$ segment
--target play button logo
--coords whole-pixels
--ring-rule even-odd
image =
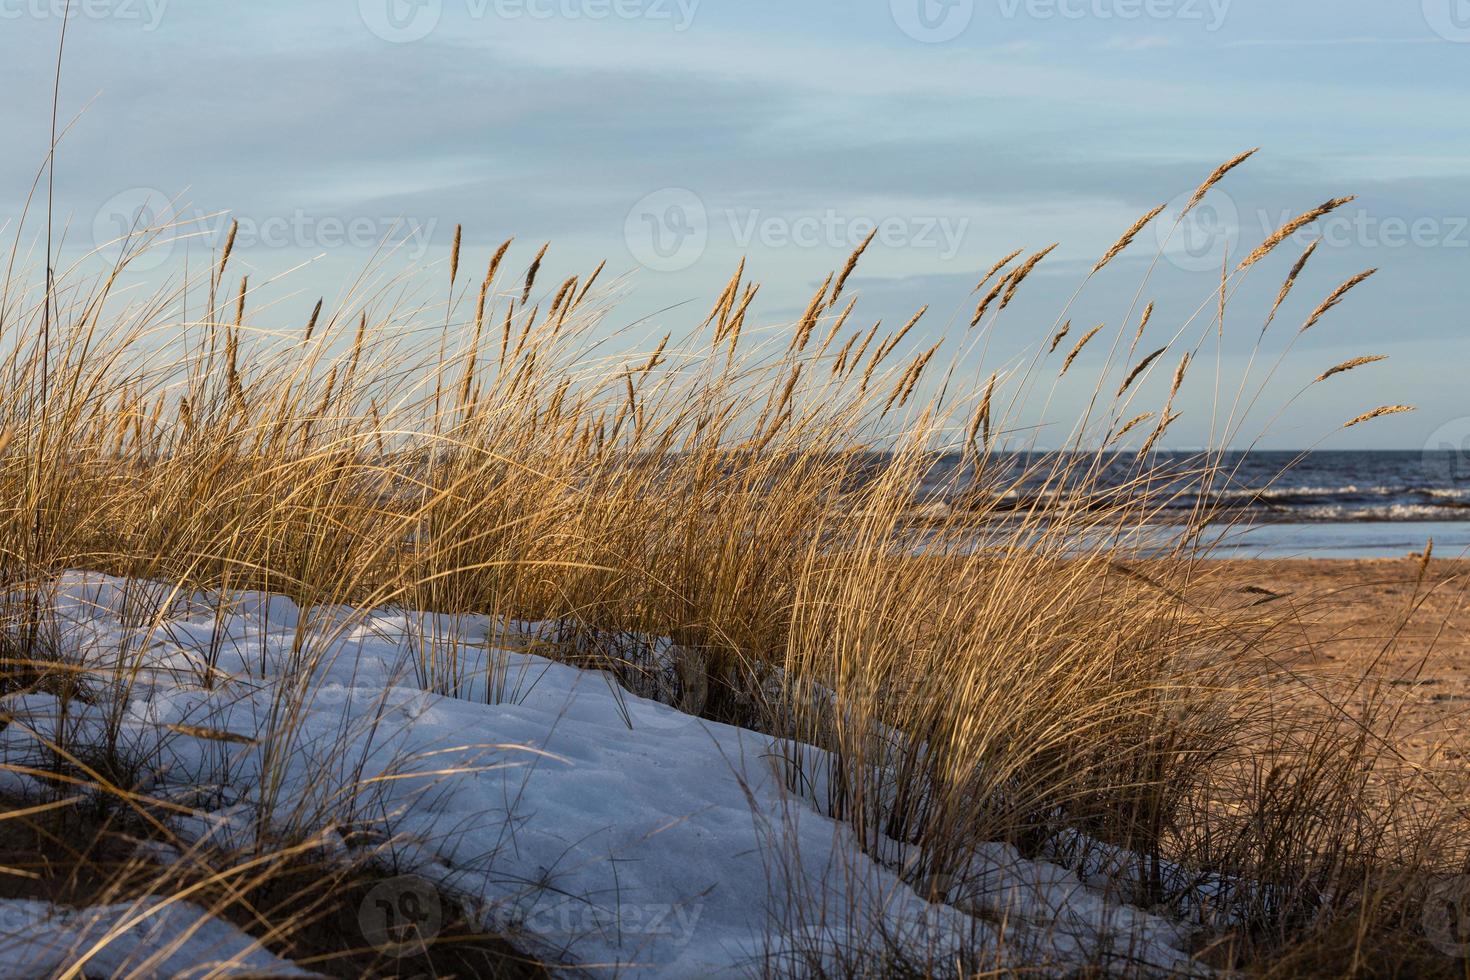
[[[443,0],[359,0],[359,10],[363,24],[376,36],[391,43],[407,43],[422,40],[435,30],[443,14]]]
[[[975,13],[975,0],[890,0],[890,7],[894,21],[903,32],[915,40],[926,43],[941,43],[953,40],[965,32],[970,25]]]
[[[1426,21],[1432,30],[1441,37],[1453,42],[1470,43],[1470,0],[1423,0],[1423,10]]]

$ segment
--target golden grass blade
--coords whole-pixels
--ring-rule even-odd
[[[1141,447],[1136,458],[1142,460],[1149,456],[1157,442],[1172,424],[1180,418],[1182,413],[1169,414],[1165,413],[1160,422]]]
[[[1192,358],[1190,353],[1186,352],[1182,356],[1173,376],[1169,393],[1166,402],[1165,416],[1168,416],[1168,406],[1172,405],[1173,400],[1179,391]]]
[[[1130,347],[1130,356],[1136,349],[1143,336],[1145,331],[1151,320],[1155,311],[1155,303],[1151,300],[1147,305],[1141,317]]]
[[[1323,316],[1339,305],[1344,297],[1357,286],[1376,274],[1377,269],[1369,269],[1352,277],[1337,287],[1310,315],[1304,323],[1300,331],[1304,333],[1319,322]]]
[[[455,230],[451,251],[450,262],[450,286],[452,290],[457,278],[459,268],[462,237],[462,225],[457,224]]]
[[[973,328],[978,325],[991,305],[1007,287],[1011,279],[1011,275],[1009,274],[1000,278],[987,294],[979,302],[970,322],[970,327]]]
[[[989,449],[991,442],[991,409],[998,373],[992,373],[988,381],[979,411],[979,416],[983,432],[983,444],[985,449]]]
[[[602,260],[593,271],[579,293],[576,299],[576,305],[580,305],[585,299],[596,282],[606,267],[606,260]]]
[[[1091,275],[1098,273],[1130,245],[1142,229],[1160,215],[1168,204],[1162,204],[1139,218],[1104,254],[1091,271]]]
[[[1048,354],[1054,353],[1062,341],[1070,332],[1072,324],[1072,320],[1067,320],[1053,337],[1048,350]]]
[[[1267,256],[1284,241],[1301,229],[1356,199],[1354,196],[1332,199],[1286,223],[1275,231],[1237,266],[1236,273],[1246,270]]]
[[[1261,332],[1262,337],[1276,317],[1280,309],[1292,290],[1295,283],[1313,254],[1321,243],[1320,237],[1309,244],[1292,268],[1282,285]]]
[[[316,302],[305,328],[303,336],[303,343],[308,343],[311,339],[322,311],[323,305],[323,299],[319,298]]]
[[[722,341],[727,326],[728,315],[735,298],[739,291],[740,284],[745,270],[745,260],[742,256],[735,272],[719,295],[710,313],[701,325],[702,329],[712,323],[718,323],[713,342],[717,345]]]
[[[520,303],[523,307],[527,304],[542,262],[549,248],[549,241],[543,245],[534,258],[527,271]]]
[[[1118,390],[1117,397],[1121,398],[1131,386],[1136,379],[1156,360],[1169,349],[1167,345],[1144,357],[1128,374]]]
[[[487,268],[485,281],[493,284],[494,279],[515,238],[509,237],[501,243],[493,254]]]
[[[1022,253],[1025,249],[1017,249],[995,263],[985,274],[977,284],[972,291],[972,295],[976,293],[988,283],[1001,269],[1007,265]]]
[[[1350,428],[1369,421],[1382,417],[1397,414],[1407,413],[1415,411],[1415,407],[1406,405],[1385,405],[1362,414],[1343,424],[1343,428]]]
[[[222,283],[225,270],[234,249],[239,229],[238,220],[232,220],[231,224],[215,275],[215,282]]]
[[[1154,412],[1146,412],[1140,414],[1129,420],[1121,427],[1114,438],[1119,441],[1140,424],[1153,418]]]
[[[1356,357],[1333,366],[1316,378],[1313,383],[1319,383],[1337,375],[1370,364],[1379,362],[1388,359],[1388,354]]]
[[[798,352],[804,350],[824,308],[830,309],[830,305],[827,301],[827,292],[833,283],[833,275],[829,274],[819,289],[813,296],[798,323],[797,329],[787,350]]]
[[[916,312],[901,330],[874,352],[869,368],[869,373],[891,353],[905,338],[927,312],[928,306],[926,305]]]
[[[1060,243],[1055,243],[1031,256],[1015,272],[1011,277],[1009,284],[1001,300],[999,309],[1003,310],[1007,308],[1022,283],[1044,258],[1057,248]]]
[[[1220,182],[1233,170],[1245,162],[1259,151],[1259,146],[1240,154],[1220,166],[1206,178],[1191,196],[1182,210],[1179,218],[1181,219],[1190,212],[1200,203],[1210,190]]]
[[[1100,324],[1082,337],[1074,346],[1065,360],[1058,377],[1065,375],[1085,346],[1103,329],[1104,325]]]
[[[849,278],[855,270],[860,259],[876,236],[879,230],[875,227],[858,247],[851,254],[838,277],[828,304],[828,308],[835,306]]]

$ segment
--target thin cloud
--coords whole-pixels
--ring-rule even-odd
[[[1034,54],[1040,52],[1044,47],[1039,41],[1019,40],[1005,43],[994,48],[995,52],[1002,54]]]
[[[1361,46],[1370,45],[1414,45],[1451,43],[1441,38],[1407,37],[1403,38],[1364,37],[1346,37],[1342,38],[1303,38],[1299,39],[1277,38],[1247,39],[1228,42],[1223,47],[1232,48]]]
[[[1173,39],[1162,35],[1130,36],[1120,36],[1111,37],[1101,46],[1103,50],[1130,52],[1137,52],[1175,47],[1177,42]]]

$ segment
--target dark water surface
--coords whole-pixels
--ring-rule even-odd
[[[1219,557],[1310,557],[1333,558],[1400,557],[1434,539],[1436,554],[1445,557],[1470,556],[1470,454],[1447,451],[1346,451],[1219,453],[1213,478],[1200,479],[1202,459],[1198,454],[1157,453],[1152,462],[1153,477],[1145,486],[1137,481],[1139,469],[1131,455],[1102,459],[1092,488],[1128,487],[1127,492],[1146,502],[1160,526],[1181,523],[1204,510],[1221,516]],[[1077,487],[1058,481],[1041,455],[1011,454],[992,461],[991,470],[999,485],[1012,486],[1001,505],[1019,510],[1044,509],[1064,499],[1077,500]],[[957,459],[938,463],[926,479],[926,490],[952,507],[964,507],[967,481],[957,470]]]

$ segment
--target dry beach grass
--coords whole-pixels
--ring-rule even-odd
[[[253,309],[251,282],[233,275],[228,244],[196,282],[174,282],[148,297],[114,291],[128,264],[180,230],[163,225],[114,244],[106,271],[36,275],[17,250],[0,297],[0,576],[5,592],[3,662],[5,693],[44,691],[81,705],[116,705],[137,676],[125,666],[100,673],[49,641],[48,584],[64,569],[94,570],[166,587],[138,592],[137,620],[163,619],[172,592],[260,590],[288,595],[305,609],[329,604],[510,615],[568,626],[550,653],[609,670],[634,691],[649,687],[610,639],[632,633],[671,637],[687,653],[669,700],[685,710],[832,749],[839,769],[823,807],[849,824],[873,854],[900,840],[920,855],[906,874],[936,899],[953,890],[975,845],[1004,840],[1031,855],[1069,829],[1142,855],[1116,887],[1142,907],[1177,908],[1189,886],[1166,868],[1240,880],[1216,916],[1198,922],[1197,958],[1220,969],[1276,974],[1464,973],[1466,964],[1433,947],[1421,929],[1426,884],[1466,869],[1465,808],[1401,753],[1380,701],[1284,694],[1283,673],[1313,648],[1308,642],[1204,563],[1206,512],[1170,531],[1171,548],[1142,562],[1123,533],[1151,520],[1152,447],[1173,421],[1172,403],[1238,283],[1289,235],[1272,235],[1152,354],[1132,356],[1138,314],[1124,316],[1092,378],[1094,407],[1072,423],[1072,445],[1103,449],[1037,458],[1047,483],[1071,486],[1086,506],[1006,508],[1012,479],[994,456],[1018,445],[1007,422],[1077,366],[1094,329],[1058,364],[1064,310],[1027,365],[991,370],[930,396],[931,382],[984,336],[1049,249],[999,263],[970,330],[936,345],[858,319],[844,292],[862,252],[820,287],[799,320],[777,334],[746,322],[757,287],[738,269],[703,321],[646,349],[610,353],[599,274],[542,282],[545,253],[500,246],[475,276],[459,234],[432,301],[404,306],[393,288],[361,289],[288,323],[281,308]],[[300,886],[323,827],[353,824],[353,812],[307,812],[266,788],[254,853],[192,851],[188,872],[129,867],[124,891],[206,894],[277,949],[328,968],[316,922],[337,914],[331,895],[264,903],[252,895]],[[0,814],[48,840],[82,807],[85,827],[167,839],[168,812],[122,754],[59,744],[45,779],[58,806]],[[941,450],[965,453],[968,506],[917,522],[919,476]],[[877,935],[838,972],[949,974],[956,963],[898,963]],[[453,694],[463,681],[452,647],[428,645],[416,679],[426,690]],[[1174,371],[1168,403],[1139,416],[1136,381],[1154,371]],[[28,883],[72,876],[86,861],[56,850],[45,865],[13,868]],[[1095,470],[1104,451],[1136,456],[1133,485],[1103,486]],[[288,696],[257,737],[269,750],[298,717]],[[892,454],[866,481],[853,480],[853,467],[880,446]],[[1160,213],[1152,211],[1096,265],[1097,275]],[[1218,458],[1204,453],[1194,479],[1220,480]],[[315,648],[302,636],[301,676],[309,679]],[[353,963],[354,937],[340,935],[339,960]],[[1244,157],[1211,175],[1195,204]]]

